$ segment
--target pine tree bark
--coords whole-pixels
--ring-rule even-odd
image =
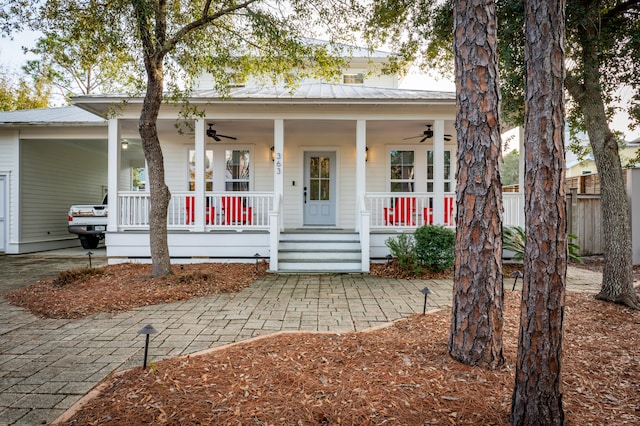
[[[526,88],[525,93],[525,226],[526,237],[523,286],[517,361],[512,406],[511,419],[512,425],[564,425],[561,386],[562,332],[567,260],[567,232],[564,160],[564,55],[565,33],[564,26],[565,2],[549,0],[526,0],[525,5],[526,14],[525,39]]]
[[[451,356],[462,363],[494,369],[504,363],[502,339],[503,324],[502,249],[502,214],[503,210],[500,175],[501,151],[500,118],[500,103],[496,25],[496,4],[491,1],[479,0],[454,1],[454,45],[457,100],[457,175],[456,258],[454,268],[454,291],[451,326],[448,348]]]

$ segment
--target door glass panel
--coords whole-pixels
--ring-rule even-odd
[[[321,178],[329,179],[330,171],[329,165],[330,167],[330,162],[328,158],[322,158],[321,161],[322,168],[321,169]]]
[[[328,180],[322,180],[321,183],[321,192],[320,196],[321,200],[326,201],[330,199],[330,181]]]
[[[319,200],[319,182],[316,178],[316,180],[311,180],[310,185],[310,200],[316,201]]]
[[[310,193],[309,191],[310,200],[315,201],[326,201],[330,200],[330,158],[324,157],[311,157],[310,160]]]

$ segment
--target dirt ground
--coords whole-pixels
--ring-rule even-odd
[[[203,355],[159,361],[145,371],[140,368],[109,377],[100,387],[100,393],[64,424],[73,425],[171,424],[268,424],[281,425],[304,424],[398,425],[421,424],[508,424],[516,357],[520,292],[506,291],[504,314],[504,366],[494,371],[470,367],[452,360],[447,353],[450,312],[444,311],[428,316],[415,315],[378,331],[340,334],[293,333],[267,337],[226,347]],[[591,295],[569,293],[566,300],[563,349],[563,398],[567,425],[598,424],[640,424],[640,312],[595,300]],[[40,316],[76,318],[98,312],[117,312],[148,304],[161,303],[220,292],[239,291],[265,272],[266,264],[211,264],[178,266],[173,277],[150,280],[148,265],[125,265],[75,270],[21,289],[7,296],[11,302],[27,307]],[[392,264],[373,267],[373,274],[389,275],[401,274]],[[596,271],[602,265],[596,260],[583,266]],[[449,271],[436,277],[446,277]]]

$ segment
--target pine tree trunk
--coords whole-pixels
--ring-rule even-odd
[[[147,60],[147,90],[139,122],[139,130],[142,140],[143,149],[148,166],[148,171],[150,191],[150,215],[149,219],[150,245],[152,264],[152,277],[169,275],[171,271],[170,257],[167,236],[167,211],[171,196],[170,192],[165,182],[165,173],[163,156],[157,132],[157,119],[163,96],[163,85],[162,62],[153,63]]]
[[[454,269],[454,292],[450,335],[448,347],[450,355],[455,359],[466,364],[494,368],[504,363],[502,340],[503,323],[502,250],[502,215],[503,209],[500,177],[501,141],[499,120],[500,114],[495,2],[480,0],[472,0],[467,2],[456,1],[454,5],[454,42],[457,94],[457,206],[456,257]]]
[[[525,113],[525,228],[526,236],[523,285],[518,350],[512,406],[511,419],[513,425],[564,425],[561,386],[562,332],[567,258],[567,232],[564,161],[564,13],[565,1],[541,0],[527,0],[526,4],[525,45],[526,80]]]

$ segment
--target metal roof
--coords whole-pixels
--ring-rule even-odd
[[[230,100],[298,100],[321,101],[447,101],[455,101],[455,92],[449,92],[374,87],[359,85],[317,83],[309,83],[290,88],[282,86],[244,87],[232,88],[226,98]],[[192,94],[192,98],[199,99],[214,99],[223,97],[221,93],[214,90],[199,91]]]
[[[85,125],[106,125],[106,120],[87,111],[76,106],[65,106],[67,107],[47,108],[0,112],[0,127],[11,127],[27,125],[43,125],[62,124]]]

